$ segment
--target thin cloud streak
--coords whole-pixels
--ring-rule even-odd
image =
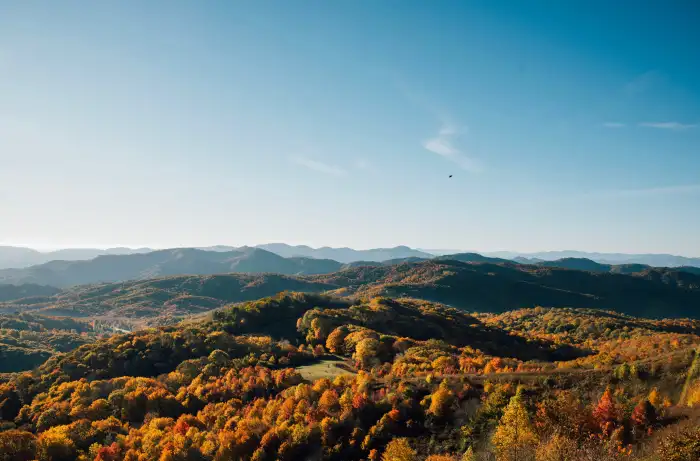
[[[685,124],[678,122],[645,122],[639,123],[639,126],[644,127],[648,127],[653,128],[670,130],[679,131],[694,128],[698,126],[697,124]]]
[[[405,82],[398,80],[396,86],[406,99],[442,122],[442,124],[436,136],[423,141],[422,145],[425,149],[446,159],[456,164],[462,169],[472,172],[479,172],[483,171],[483,166],[481,162],[464,154],[460,149],[455,146],[454,139],[465,131],[466,127],[460,127],[450,122],[451,117],[447,116],[447,112],[441,108],[431,99],[409,87]]]
[[[629,198],[652,197],[664,196],[685,195],[700,193],[700,184],[688,184],[686,185],[678,185],[654,187],[633,189],[618,189],[606,190],[585,194],[585,197],[600,198]]]
[[[307,168],[311,170],[330,175],[335,176],[344,176],[347,174],[346,171],[339,167],[332,165],[327,164],[311,159],[304,157],[294,157],[290,160],[296,164]]]
[[[479,172],[482,168],[478,161],[463,154],[463,152],[454,145],[454,139],[460,132],[456,126],[448,123],[444,123],[438,132],[437,136],[423,141],[423,147],[427,150],[441,156],[450,161],[456,164],[461,168],[467,171],[474,172]]]

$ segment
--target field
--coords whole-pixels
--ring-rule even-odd
[[[352,364],[345,360],[339,357],[335,357],[332,359],[325,359],[311,365],[306,365],[298,367],[297,370],[306,382],[311,382],[323,378],[334,379],[338,376],[350,375],[354,375],[357,373],[352,370]]]

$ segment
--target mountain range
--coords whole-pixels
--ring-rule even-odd
[[[281,243],[262,244],[256,247],[276,254],[285,258],[298,257],[320,259],[330,259],[343,263],[348,263],[358,261],[372,261],[376,262],[411,257],[430,258],[435,255],[403,246],[363,250],[356,250],[349,248],[333,248],[329,247],[313,248],[304,245],[294,246]],[[80,261],[93,259],[99,256],[108,256],[138,254],[148,253],[158,251],[148,248],[140,248],[134,249],[121,247],[105,249],[77,248],[43,252],[30,248],[11,246],[0,246],[0,269],[17,268],[23,268],[55,261]],[[192,249],[216,252],[246,251],[249,247],[236,247],[221,245],[207,247],[197,247]]]
[[[150,278],[162,276],[188,274],[245,273],[313,274],[334,272],[342,268],[342,263],[331,260],[298,257],[284,258],[274,253],[258,248],[243,248],[231,251],[210,251],[188,248],[181,248],[123,255],[102,255],[90,260],[72,261],[54,261],[25,268],[0,270],[0,283],[17,285],[29,283],[59,287]]]
[[[342,263],[375,263],[379,262],[423,259],[465,253],[460,250],[430,249],[415,249],[405,246],[359,250],[345,247],[341,248],[324,247],[314,248],[304,245],[290,245],[282,243],[271,243],[254,246],[286,258],[297,257],[320,259],[329,259]],[[696,258],[666,254],[593,253],[577,251],[553,251],[534,253],[502,252],[480,252],[484,256],[514,261],[525,264],[534,264],[542,262],[573,258],[578,259],[588,259],[601,264],[615,265],[632,264],[642,264],[654,267],[700,267],[700,258]],[[0,269],[23,268],[58,260],[69,261],[89,260],[99,256],[141,254],[157,251],[149,248],[127,248],[121,247],[105,249],[77,248],[43,252],[24,247],[0,246]],[[217,246],[194,247],[199,250],[221,252],[241,251],[250,247]]]
[[[554,261],[544,261],[516,257],[517,261],[487,256],[476,253],[461,253],[434,257],[420,252],[416,255],[412,255],[413,250],[406,247],[398,247],[391,249],[369,250],[361,256],[370,257],[393,256],[405,255],[383,261],[364,260],[346,263],[335,260],[298,256],[283,257],[276,253],[257,247],[243,247],[235,249],[218,247],[212,249],[179,248],[142,253],[101,255],[92,259],[75,261],[57,260],[24,268],[0,269],[0,284],[24,285],[29,284],[62,288],[79,285],[132,280],[142,280],[157,277],[176,275],[202,275],[232,273],[272,273],[284,275],[309,275],[334,273],[346,268],[375,267],[387,267],[408,263],[455,261],[466,263],[486,263],[509,267],[521,265],[543,268],[556,268],[603,273],[634,274],[647,272],[655,268],[641,264],[626,264],[618,265],[604,264],[583,258],[565,258]],[[699,274],[700,268],[687,266],[675,270]],[[46,291],[31,288],[26,292],[44,295]],[[292,251],[288,248],[283,251],[290,255]],[[271,247],[279,251],[281,247]]]
[[[533,262],[561,260],[566,258],[589,259],[602,264],[618,265],[623,264],[643,264],[655,267],[676,267],[687,266],[700,267],[700,257],[689,257],[667,254],[637,254],[585,252],[565,250],[567,251],[551,251],[532,253],[525,253],[505,251],[499,252],[488,252],[483,254],[490,256],[508,259],[525,258]]]
[[[139,253],[146,253],[152,251],[150,248],[142,248],[134,249],[121,247],[117,248],[104,249],[78,248],[61,249],[53,251],[43,252],[30,248],[11,246],[0,246],[0,269],[11,268],[22,268],[58,260],[72,261],[83,260],[89,260],[102,255],[123,255]]]

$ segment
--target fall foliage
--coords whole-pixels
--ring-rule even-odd
[[[418,300],[378,298],[351,302],[323,296],[285,293],[275,297],[232,306],[199,321],[140,330],[133,333],[91,338],[87,344],[49,359],[33,371],[3,376],[0,380],[0,460],[78,461],[222,460],[293,460],[297,459],[475,461],[493,456],[500,461],[628,460],[661,455],[694,460],[697,434],[692,427],[700,418],[691,402],[696,381],[696,324],[686,320],[651,321],[578,310],[531,309],[499,315],[474,315],[438,304]],[[633,356],[615,352],[621,336],[610,324],[626,324],[629,337],[648,338],[652,345]],[[654,330],[690,337],[666,344],[648,332]],[[556,326],[550,334],[546,322]]]

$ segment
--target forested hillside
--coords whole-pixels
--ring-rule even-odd
[[[0,314],[0,373],[29,370],[41,364],[54,355],[61,352],[68,352],[95,339],[95,330],[92,324],[82,322],[69,318],[59,318],[23,313],[16,315],[6,315]]]
[[[95,318],[128,320],[135,324],[168,323],[183,317],[200,314],[231,303],[256,299],[284,291],[320,292],[336,288],[337,286],[305,278],[273,274],[227,274],[199,276],[177,276],[119,283],[98,284],[69,288],[51,297],[22,299],[0,303],[0,311],[29,311],[47,314],[85,318]]]
[[[270,274],[237,274],[170,277],[73,287],[53,295],[0,302],[0,311],[35,311],[53,315],[130,320],[140,324],[163,324],[188,316],[201,314],[230,303],[257,299],[283,291],[324,292],[353,299],[376,296],[407,297],[439,302],[470,312],[496,312],[540,306],[555,307],[595,308],[654,318],[669,317],[700,318],[700,276],[670,269],[651,269],[631,274],[597,273],[512,263],[464,262],[449,260],[432,260],[413,263],[350,267],[332,273],[306,276]]]
[[[558,460],[696,460],[699,454],[700,398],[699,322],[686,320],[648,320],[595,310],[541,308],[475,316],[440,304],[408,299],[373,298],[363,301],[290,293],[217,310],[207,319],[102,339],[50,360],[33,371],[9,377],[0,386],[0,459],[53,461],[64,460],[301,460]]]
[[[0,284],[0,302],[22,298],[33,297],[50,296],[56,294],[61,291],[58,288],[33,284],[23,284],[19,285],[9,284]]]
[[[312,279],[341,287],[336,294],[366,296],[412,297],[440,302],[470,311],[499,312],[527,307],[544,306],[598,308],[649,317],[696,317],[700,316],[700,277],[694,274],[667,269],[652,269],[633,274],[598,273],[515,264],[467,263],[450,260],[445,260],[377,267],[358,267],[331,274],[317,276]]]

